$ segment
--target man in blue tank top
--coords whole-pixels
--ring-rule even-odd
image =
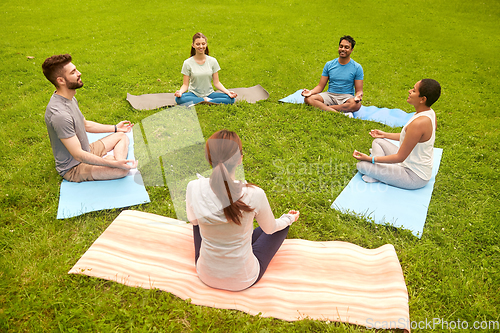
[[[326,63],[323,70],[319,84],[311,90],[305,89],[302,93],[305,103],[313,106],[325,111],[344,112],[351,112],[358,111],[361,106],[361,102],[363,95],[363,79],[364,75],[362,66],[353,60],[350,57],[356,42],[351,36],[347,35],[340,38],[338,51],[339,57]],[[323,92],[327,82],[329,83],[327,92]]]

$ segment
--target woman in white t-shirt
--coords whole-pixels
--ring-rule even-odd
[[[236,291],[246,289],[260,280],[273,257],[288,234],[289,226],[299,218],[299,212],[292,210],[275,220],[265,193],[262,189],[254,185],[247,184],[235,179],[235,169],[242,161],[242,143],[235,132],[223,130],[215,133],[207,140],[205,154],[207,160],[213,168],[210,178],[201,178],[190,182],[187,187],[186,196],[186,207],[188,220],[193,226],[196,270],[200,279],[207,285],[214,288]],[[260,226],[253,230],[254,218]]]
[[[182,69],[183,79],[183,83],[180,89],[174,93],[177,105],[189,103],[196,104],[201,102],[205,102],[219,104],[234,104],[234,99],[238,96],[235,92],[227,90],[219,80],[219,76],[218,72],[220,68],[217,60],[209,55],[209,51],[207,43],[207,38],[201,33],[196,33],[193,37],[193,42],[191,48],[191,57],[184,61]],[[215,87],[222,92],[216,93],[212,87],[212,80]]]
[[[436,122],[436,114],[430,106],[440,98],[441,88],[437,81],[430,79],[423,79],[415,84],[413,88],[409,90],[408,103],[414,106],[416,113],[403,128],[401,133],[387,133],[380,130],[372,130],[369,134],[375,139],[372,144],[371,157],[355,150],[352,156],[358,160],[357,167],[358,171],[363,174],[362,179],[366,182],[382,182],[394,186],[406,189],[417,189],[425,186],[432,177],[433,157],[433,150],[435,138]],[[400,141],[400,147],[384,139]]]

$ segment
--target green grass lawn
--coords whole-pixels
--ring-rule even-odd
[[[269,100],[253,104],[244,103],[228,106],[200,106],[196,108],[205,138],[223,127],[237,132],[243,140],[246,179],[264,188],[276,215],[293,208],[301,211],[301,219],[291,228],[289,237],[313,240],[343,240],[371,249],[387,243],[394,244],[404,272],[409,295],[410,319],[416,322],[436,318],[451,321],[500,321],[500,273],[499,154],[500,4],[497,0],[447,1],[329,1],[310,3],[291,0],[267,1],[98,1],[1,1],[0,9],[0,332],[74,331],[313,332],[324,331],[373,332],[361,326],[304,320],[292,323],[231,311],[195,306],[166,292],[132,288],[107,281],[66,273],[122,210],[100,211],[65,220],[56,220],[60,179],[57,174],[43,117],[45,108],[54,89],[41,73],[43,59],[54,54],[71,53],[86,85],[76,95],[85,118],[107,124],[126,119],[137,122],[157,111],[135,111],[125,99],[127,94],[173,92],[182,85],[181,64],[188,57],[192,35],[200,30],[209,38],[210,49],[221,65],[220,80],[227,88],[261,85],[271,94]],[[301,88],[313,88],[319,80],[324,63],[337,57],[338,39],[345,34],[351,34],[358,42],[351,57],[364,67],[364,104],[413,111],[406,101],[407,91],[416,81],[428,77],[440,81],[444,93],[434,107],[438,117],[436,146],[445,149],[421,240],[405,230],[376,225],[366,219],[343,214],[328,208],[356,172],[352,150],[368,151],[371,142],[369,129],[396,130],[376,123],[351,119],[338,114],[321,112],[304,105],[283,105],[277,101]],[[147,187],[152,202],[132,209],[176,217],[166,187]],[[326,186],[314,186],[319,176],[312,166],[319,162],[335,164]],[[298,163],[309,168],[307,173],[298,171]],[[290,166],[285,173],[281,165]]]

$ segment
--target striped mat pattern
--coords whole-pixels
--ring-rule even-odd
[[[365,326],[410,329],[409,320],[408,295],[401,267],[393,246],[388,244],[376,249],[365,249],[350,243],[336,241],[316,242],[298,239],[287,239],[273,259],[262,279],[255,285],[243,291],[235,292],[213,289],[203,284],[197,276],[194,264],[194,250],[191,225],[184,222],[148,213],[128,210],[122,212],[93,244],[68,273],[73,274],[83,274],[117,282],[129,286],[145,288],[157,288],[171,293],[183,299],[190,299],[193,304],[226,309],[237,309],[251,314],[291,321],[307,318],[343,322]]]

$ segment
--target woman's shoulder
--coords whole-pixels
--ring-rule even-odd
[[[217,59],[214,57],[207,55],[206,56],[206,61],[210,64],[218,63]]]
[[[432,129],[435,125],[436,119],[435,115],[433,111],[431,112],[426,111],[418,114],[415,114],[405,127],[407,131],[412,130],[410,131],[415,131],[418,133],[424,133]]]
[[[249,199],[255,201],[255,200],[259,200],[262,198],[266,197],[265,191],[261,188],[257,186],[252,184],[253,185],[248,185],[244,187],[244,192]]]
[[[429,110],[421,112],[415,115],[416,117],[415,121],[416,120],[425,121],[428,119],[432,122],[434,122],[436,119],[436,114],[434,110],[433,109],[429,109]]]
[[[191,191],[195,189],[201,189],[208,186],[208,187],[210,186],[209,182],[209,178],[199,178],[189,182],[187,186],[187,191]]]

